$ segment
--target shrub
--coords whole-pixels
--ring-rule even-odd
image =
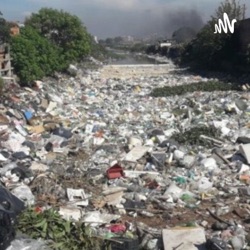
[[[88,250],[92,249],[99,250],[102,242],[102,241],[96,237],[92,236],[92,232],[90,228],[84,225],[80,222],[73,222],[64,220],[58,212],[53,209],[45,210],[44,212],[36,211],[36,209],[30,208],[22,213],[19,217],[18,224],[17,228],[22,232],[30,236],[35,239],[41,238],[48,241],[49,246],[53,249],[60,250],[80,250],[84,249]]]
[[[215,128],[216,127],[210,126],[201,125],[189,129],[185,131],[180,133],[174,133],[176,134],[172,135],[172,139],[173,139],[182,144],[196,145],[207,146],[211,146],[214,144],[210,143],[212,142],[206,141],[200,138],[201,135],[205,135],[211,137],[217,138],[221,135],[220,131]]]
[[[240,5],[240,2],[236,3],[236,0],[225,0],[218,8],[215,15],[211,19],[201,30],[193,40],[186,46],[185,50],[182,55],[181,63],[191,65],[197,68],[200,68],[216,70],[231,70],[235,64],[236,66],[239,59],[237,53],[234,48],[233,37],[231,33],[223,33],[214,34],[215,28],[215,24],[217,24],[219,19],[223,19],[223,14],[224,12],[228,14],[230,20],[234,19],[240,20],[244,19],[245,15],[245,5]]]
[[[83,58],[89,54],[91,50],[91,37],[82,23],[80,19],[76,16],[64,11],[60,11],[55,9],[49,8],[41,8],[38,13],[34,13],[26,20],[25,24],[32,27],[40,34],[44,37],[48,38],[52,43],[61,49],[64,55],[67,62],[71,62],[75,60],[78,60]]]
[[[40,35],[37,31],[30,27],[26,27],[21,30],[21,34],[12,38],[11,45],[11,51],[13,59],[13,65],[16,73],[19,77],[22,84],[27,84],[34,80],[40,79],[45,76],[51,75],[55,71],[59,71],[67,67],[64,59],[60,52],[60,50],[48,40]]]
[[[233,90],[240,91],[241,89],[238,85],[232,84],[216,81],[210,81],[208,82],[201,82],[188,84],[176,86],[167,86],[160,88],[155,88],[150,94],[154,97],[163,97],[177,95],[182,95],[188,92],[203,91],[207,92],[220,91],[226,91]]]
[[[70,63],[81,60],[89,54],[93,45],[92,39],[90,35],[82,24],[81,20],[77,17],[66,12],[48,8],[42,8],[38,13],[34,13],[25,21],[25,27],[21,29],[21,34],[11,38],[11,48],[13,60],[13,64],[15,71],[23,85],[29,84],[33,80],[41,79],[42,77],[51,75],[56,71],[62,71],[66,69]]]

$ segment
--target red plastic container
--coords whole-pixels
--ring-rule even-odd
[[[107,171],[107,175],[108,179],[114,179],[122,177],[124,177],[124,175],[123,168],[118,164],[113,165],[115,166],[110,167]]]

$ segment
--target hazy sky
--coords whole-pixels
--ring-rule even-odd
[[[23,21],[26,16],[33,12],[37,12],[42,7],[51,7],[64,10],[79,16],[91,34],[103,38],[122,35],[143,36],[147,36],[155,33],[161,35],[166,35],[171,36],[172,32],[181,26],[191,26],[195,28],[201,27],[202,22],[206,22],[220,4],[221,0],[0,0],[0,10],[4,15],[7,20],[19,21]],[[247,17],[250,17],[250,0],[241,0],[241,3],[245,3],[247,7]]]

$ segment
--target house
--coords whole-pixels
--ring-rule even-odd
[[[158,43],[158,47],[162,48],[167,47],[171,47],[174,43],[175,45],[175,41],[172,39],[166,39],[168,40],[160,41]]]
[[[7,78],[8,78],[12,77],[13,73],[13,68],[11,66],[10,48],[11,47],[7,44],[3,44],[1,45],[0,46],[0,77]]]
[[[11,36],[15,36],[20,34],[20,28],[18,24],[19,23],[11,22],[9,23],[10,27],[10,32]]]
[[[1,43],[0,46],[0,77],[4,79],[5,80],[10,80],[15,82],[15,78],[13,76],[13,68],[11,65],[11,59],[12,61],[10,54],[10,45],[5,43]],[[15,36],[20,34],[20,27],[18,23],[12,22],[8,22],[8,24],[10,28],[10,34],[11,36]]]
[[[173,40],[167,39],[169,40],[160,41],[158,42],[158,46],[161,48],[165,47],[169,47],[173,44]]]

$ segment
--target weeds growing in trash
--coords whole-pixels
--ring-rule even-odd
[[[17,229],[35,239],[41,238],[47,241],[49,246],[51,249],[60,250],[90,250],[94,249],[97,250],[101,248],[103,240],[99,238],[94,236],[92,231],[90,227],[86,226],[80,222],[73,222],[65,220],[61,216],[56,210],[52,209],[46,210],[42,212],[34,208],[27,208],[20,216],[18,221]]]
[[[213,142],[207,141],[206,141],[200,138],[201,135],[205,135],[211,137],[217,138],[221,135],[220,131],[213,126],[209,126],[202,125],[194,127],[193,127],[183,132],[179,133],[175,133],[171,138],[182,144],[198,145],[205,146],[211,146],[211,143]]]
[[[235,84],[231,84],[217,81],[209,81],[207,82],[201,82],[188,84],[175,86],[167,86],[160,88],[156,88],[150,93],[154,97],[161,97],[177,95],[182,95],[188,92],[203,91],[209,92],[218,91],[231,91],[229,90],[241,91],[241,87]]]

